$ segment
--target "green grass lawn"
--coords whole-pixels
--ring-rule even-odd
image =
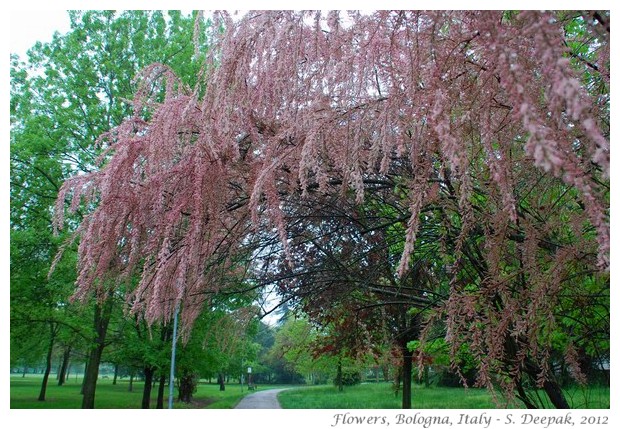
[[[394,395],[390,383],[370,383],[345,388],[341,393],[333,385],[305,387],[297,387],[281,392],[278,397],[283,408],[296,409],[401,409],[401,397]],[[73,378],[63,386],[57,386],[55,378],[51,377],[48,385],[46,399],[43,403],[37,400],[41,384],[41,375],[29,375],[24,378],[16,375],[10,377],[10,408],[37,409],[69,409],[80,408],[82,397],[80,393],[81,380]],[[412,406],[416,409],[457,409],[504,408],[505,404],[496,404],[490,394],[484,389],[432,387],[426,388],[419,385],[413,385]],[[133,385],[133,392],[128,391],[129,383],[127,379],[119,380],[115,386],[110,379],[103,379],[98,381],[95,403],[96,408],[107,409],[141,409],[143,383],[136,381]],[[191,404],[175,402],[173,408],[208,408],[229,409],[234,408],[241,398],[249,393],[246,388],[242,389],[238,384],[227,385],[224,392],[219,392],[219,386],[214,384],[200,383]],[[567,398],[574,408],[608,408],[610,403],[609,388],[598,388],[580,389],[576,388],[565,391]],[[151,408],[155,408],[157,392],[156,386],[152,392]],[[258,386],[259,390],[291,386]],[[166,386],[164,408],[168,407]]]
[[[81,379],[71,378],[64,386],[58,386],[53,376],[49,379],[45,402],[37,401],[42,379],[40,375],[28,375],[24,378],[17,376],[10,376],[10,406],[14,409],[24,408],[29,409],[37,408],[46,409],[66,409],[81,408],[82,397],[80,393]],[[114,386],[111,379],[102,379],[98,381],[95,399],[95,407],[105,409],[136,409],[141,407],[143,383],[134,380],[132,393],[128,391],[129,385],[128,379],[118,380]],[[221,409],[234,408],[241,398],[249,393],[246,388],[242,389],[238,384],[227,385],[224,392],[219,392],[219,385],[200,383],[191,404],[175,402],[173,408],[217,408]],[[157,385],[151,391],[151,408],[155,408],[157,395]],[[166,386],[164,402],[164,407],[168,408],[168,386]],[[259,386],[259,389],[266,389],[266,386]]]
[[[402,397],[394,395],[390,383],[374,383],[348,387],[341,393],[333,386],[322,386],[293,389],[281,392],[278,397],[283,408],[296,409],[397,409],[401,408]],[[484,409],[507,408],[506,402],[500,399],[498,404],[485,389],[436,387],[425,388],[419,385],[414,385],[412,395],[412,409]],[[566,392],[567,398],[574,408],[608,408],[610,399],[609,388],[591,388],[587,389],[570,389]],[[520,404],[511,404],[513,408]]]
[[[282,391],[278,397],[283,408],[302,409],[400,409],[402,404],[402,397],[394,395],[391,383],[373,383],[347,387],[340,393],[335,386],[320,386]],[[414,384],[412,395],[412,407],[416,409],[457,408],[496,408],[491,395],[484,389],[439,388],[435,387],[424,388]]]

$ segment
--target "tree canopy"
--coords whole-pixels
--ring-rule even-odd
[[[96,160],[102,149],[96,142],[99,135],[122,123],[123,119],[132,113],[131,105],[125,101],[135,90],[132,79],[138,71],[155,61],[167,64],[188,84],[195,84],[205,56],[195,53],[195,47],[205,45],[206,33],[192,41],[195,25],[206,25],[204,20],[197,20],[178,11],[68,11],[72,29],[65,34],[56,33],[49,43],[38,42],[29,49],[24,59],[11,54],[11,140],[10,144],[11,190],[10,224],[11,228],[11,322],[12,360],[35,365],[48,349],[48,364],[54,350],[63,347],[63,373],[71,359],[81,364],[84,350],[91,352],[94,344],[102,349],[110,344],[137,339],[124,335],[131,331],[120,326],[122,290],[110,296],[116,310],[102,313],[91,296],[86,298],[87,306],[69,302],[76,276],[76,246],[66,247],[63,260],[56,264],[55,271],[46,278],[59,247],[80,221],[82,212],[67,218],[68,231],[60,237],[52,236],[52,217],[55,200],[62,183],[67,177],[89,173],[97,168]],[[85,397],[91,405],[94,398],[94,386]],[[93,387],[97,378],[95,374],[86,384]],[[104,340],[109,318],[111,335]],[[99,367],[96,361],[90,368]],[[59,374],[59,383],[65,382]]]
[[[433,199],[442,180],[449,177],[454,185],[465,225],[469,221],[474,180],[483,174],[498,196],[496,215],[506,224],[517,221],[513,166],[531,164],[557,177],[579,192],[588,220],[596,230],[599,267],[608,268],[609,228],[605,181],[609,174],[608,96],[591,93],[589,86],[608,83],[609,34],[600,15],[581,17],[583,34],[598,53],[591,63],[601,78],[585,83],[583,75],[593,67],[572,67],[562,13],[525,12],[515,16],[500,12],[473,11],[341,13],[315,14],[275,11],[249,14],[235,22],[226,14],[217,15],[224,29],[204,66],[202,83],[193,88],[184,86],[164,64],[147,67],[134,102],[135,115],[101,138],[110,155],[96,172],[72,178],[61,188],[57,224],[62,225],[65,197],[73,193],[71,209],[77,209],[81,196],[97,206],[80,224],[80,272],[78,294],[101,286],[112,270],[117,280],[140,265],[142,280],[135,293],[135,302],[144,305],[150,318],[170,313],[165,300],[187,298],[213,286],[206,267],[226,244],[236,242],[246,229],[240,224],[249,210],[255,227],[266,220],[285,236],[282,194],[300,193],[303,197],[316,188],[322,193],[337,184],[354,190],[359,203],[364,199],[364,181],[375,175],[386,175],[395,161],[409,162],[410,175],[404,179],[411,214],[399,274],[405,273],[417,231],[421,207]],[[159,85],[166,85],[165,98],[157,99]]]
[[[228,277],[244,274],[238,255],[251,255],[263,235],[273,232],[279,237],[278,258],[292,266],[302,263],[293,250],[294,208],[301,200],[342,198],[360,207],[370,202],[377,188],[390,184],[392,205],[405,208],[398,223],[403,235],[393,278],[405,278],[417,269],[415,253],[420,231],[431,220],[450,243],[437,254],[450,259],[449,270],[441,271],[450,293],[437,314],[448,313],[447,337],[456,349],[469,340],[482,368],[494,365],[487,358],[502,361],[515,338],[517,345],[509,365],[523,367],[525,349],[539,357],[548,352],[539,347],[542,320],[549,320],[562,288],[592,275],[604,283],[609,269],[610,234],[609,229],[609,13],[602,12],[402,11],[364,13],[268,11],[250,12],[237,21],[226,13],[214,14],[214,41],[195,84],[187,85],[165,64],[152,64],[139,75],[132,116],[98,139],[104,150],[98,169],[66,180],[57,199],[56,226],[61,228],[66,204],[87,213],[75,231],[80,246],[76,297],[105,296],[135,275],[141,280],[126,296],[132,310],[150,322],[170,319],[177,304],[182,303],[182,322],[189,327],[203,308],[204,296],[226,287]],[[544,378],[545,366],[532,371]]]

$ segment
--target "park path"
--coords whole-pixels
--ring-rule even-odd
[[[278,393],[287,389],[283,388],[279,389],[272,389],[261,391],[259,391],[244,397],[234,409],[282,409],[277,398]]]

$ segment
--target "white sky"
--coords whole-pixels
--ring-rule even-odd
[[[18,3],[20,10],[16,9],[5,10],[4,20],[8,20],[9,28],[9,49],[11,53],[18,53],[23,59],[27,50],[37,41],[50,42],[55,31],[62,33],[69,31],[69,20],[66,10],[49,10],[50,4],[68,9],[101,9],[101,2],[85,0],[77,1],[67,1],[63,0],[52,3],[47,3],[39,1],[22,1]],[[243,10],[260,8],[279,9],[301,8],[314,9],[328,9],[336,7],[344,9],[374,8],[378,6],[382,8],[415,8],[416,2],[390,0],[386,3],[375,4],[371,2],[348,1],[340,1],[336,3],[319,0],[311,2],[297,1],[292,4],[288,1],[233,1],[223,2],[219,0],[206,2],[202,1],[178,0],[174,2],[159,0],[149,0],[148,5],[149,9],[215,9],[219,8]],[[107,0],[104,8],[115,9],[130,9],[134,6],[142,6],[144,2]],[[466,5],[456,1],[434,0],[432,7],[440,9],[447,8],[461,9]],[[523,9],[544,7],[549,1],[542,1],[520,0],[518,8]],[[565,0],[562,4],[562,9],[582,9],[584,1]],[[587,6],[591,8],[606,9],[611,9],[610,1],[593,0]],[[491,2],[469,2],[466,8],[486,8],[493,5]]]
[[[66,10],[41,10],[19,11],[11,10],[9,17],[10,34],[9,43],[9,48],[11,53],[18,53],[23,59],[27,50],[33,46],[36,41],[48,42],[52,40],[52,36],[56,30],[63,34],[70,30],[68,14]]]
[[[66,10],[49,10],[50,5],[72,9],[101,9],[101,2],[85,0],[79,1],[67,1],[63,0],[50,3],[35,1],[21,1],[17,4],[21,9],[10,9],[8,15],[10,34],[9,44],[11,52],[22,54],[37,41],[50,41],[55,30],[63,33],[69,30],[69,22]],[[174,2],[161,0],[151,0],[147,3],[149,9],[214,9],[219,8],[243,10],[260,8],[281,9],[299,8],[318,9],[329,9],[335,6],[341,9],[377,8],[412,8],[423,5],[422,2],[398,1],[391,0],[380,3],[352,1],[340,1],[336,3],[317,0],[312,2],[298,1],[292,3],[288,1],[233,1],[223,2],[219,0],[206,2],[202,1],[178,0]],[[470,2],[466,4],[456,1],[434,0],[431,8],[487,8],[495,5],[490,2]],[[130,9],[134,6],[144,6],[142,1],[127,1],[107,0],[104,8],[115,9]],[[545,1],[520,0],[518,7],[522,9],[552,7],[553,2]],[[611,1],[591,0],[588,4],[588,8],[611,9]],[[562,2],[562,9],[580,9],[584,6],[583,1],[566,0]]]

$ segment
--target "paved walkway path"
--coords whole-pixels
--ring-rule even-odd
[[[238,409],[282,409],[277,399],[278,393],[287,389],[283,388],[280,389],[272,389],[261,391],[259,391],[244,397],[235,408]]]

